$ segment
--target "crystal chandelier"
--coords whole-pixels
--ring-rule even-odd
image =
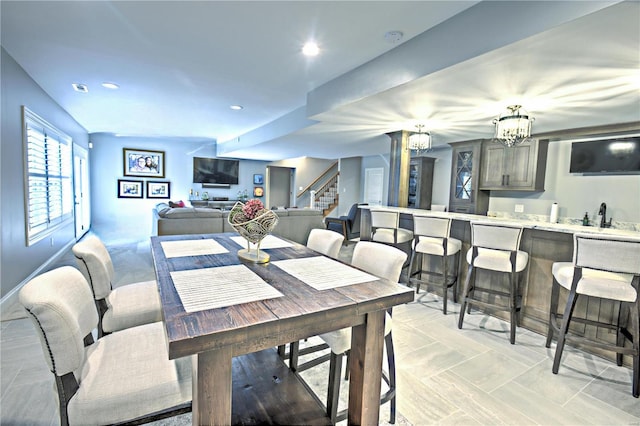
[[[503,144],[508,147],[512,147],[518,144],[529,140],[531,135],[531,126],[534,118],[530,117],[526,111],[519,105],[507,106],[508,111],[502,114],[497,118],[493,120],[495,127],[495,135],[494,140]]]
[[[431,137],[429,132],[423,132],[424,125],[418,124],[417,126],[418,132],[410,135],[408,139],[408,149],[414,151],[418,154],[422,152],[426,152],[431,151],[432,147],[431,142]]]

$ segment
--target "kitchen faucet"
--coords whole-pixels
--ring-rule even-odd
[[[611,227],[611,223],[612,219],[610,218],[608,223],[607,224],[606,217],[606,203],[602,202],[604,203],[601,203],[598,215],[601,217],[600,224],[599,226],[602,228],[607,228]]]

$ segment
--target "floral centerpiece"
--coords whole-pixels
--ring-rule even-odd
[[[243,259],[258,263],[265,263],[269,261],[269,255],[260,251],[260,242],[265,237],[274,229],[278,221],[278,216],[270,210],[265,208],[262,202],[257,199],[251,199],[245,203],[237,202],[229,213],[228,222],[241,236],[247,240],[247,249],[239,250],[238,255]],[[251,250],[251,244],[255,244],[255,250]]]

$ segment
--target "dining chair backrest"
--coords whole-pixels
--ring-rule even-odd
[[[398,282],[399,280],[403,265],[406,260],[407,256],[403,251],[389,245],[365,241],[360,241],[355,245],[351,264],[354,266],[364,270],[369,273],[393,282]]]
[[[338,258],[339,252],[344,240],[344,236],[334,231],[316,228],[311,230],[307,242],[307,247],[312,249],[325,255],[332,258]]]
[[[417,215],[413,215],[414,232],[413,232],[415,237],[421,236],[437,238],[449,238],[452,219],[443,217]]]
[[[576,233],[574,236],[574,248],[573,261],[575,266],[617,273],[640,275],[640,238],[605,235],[598,235],[583,233]]]
[[[511,251],[515,251],[519,250],[521,238],[524,228],[520,225],[509,223],[493,222],[471,221],[471,242],[472,246],[477,247],[496,250]]]
[[[98,314],[93,297],[84,277],[78,270],[70,266],[65,266],[45,273],[32,279],[20,290],[19,299],[33,321],[43,348],[48,348],[45,352],[45,358],[50,370],[57,376],[63,376],[68,373],[79,372],[85,361],[85,350],[84,339],[98,324]]]
[[[104,299],[109,295],[112,289],[112,282],[115,274],[112,260],[105,246],[99,238],[93,235],[88,235],[81,241],[77,243],[72,247],[72,251],[76,259],[78,268],[89,284],[94,296],[95,300]]]

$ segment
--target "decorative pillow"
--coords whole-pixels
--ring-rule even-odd
[[[169,206],[173,208],[184,208],[185,206],[185,205],[184,201],[180,200],[179,201],[174,203],[175,202],[169,201]]]

